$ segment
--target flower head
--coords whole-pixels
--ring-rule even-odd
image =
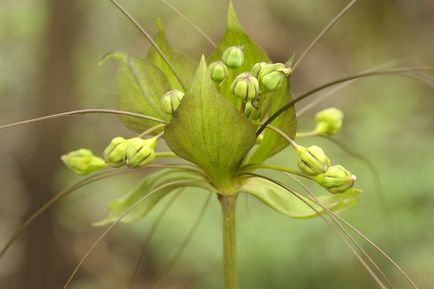
[[[334,108],[329,108],[316,113],[316,127],[315,132],[321,134],[334,135],[338,133],[341,129],[344,115],[342,111],[338,109]]]
[[[328,168],[330,164],[330,160],[329,159],[324,152],[323,149],[318,146],[314,145],[309,147],[298,146],[296,147],[296,151],[299,157],[298,164],[299,169],[303,172],[309,175],[315,176],[324,173]]]
[[[78,149],[78,150],[70,152],[67,154],[62,156],[61,159],[67,167],[75,173],[79,175],[86,175],[99,170],[107,166],[103,159],[95,156],[94,155],[91,150],[85,149]]]
[[[176,111],[179,106],[184,95],[185,94],[181,91],[177,90],[173,90],[164,94],[161,99],[160,106],[163,111],[168,114],[172,114]]]
[[[152,162],[155,158],[155,154],[154,149],[157,142],[157,138],[155,137],[148,139],[144,139],[137,137],[130,140],[129,145],[126,151],[126,164],[128,167],[135,168],[143,167]]]
[[[241,99],[245,102],[252,100],[259,95],[259,83],[258,81],[252,74],[248,73],[243,73],[236,77],[231,86],[232,93],[237,97]]]
[[[126,156],[125,158],[126,151],[129,145],[129,140],[126,139],[122,137],[115,137],[106,148],[104,151],[104,159],[107,164],[113,167],[120,167],[124,165]]]
[[[325,188],[331,193],[336,194],[342,193],[353,187],[354,183],[357,177],[351,173],[342,166],[340,165],[336,165],[328,168],[328,170],[323,174],[319,175],[315,178],[318,183]]]

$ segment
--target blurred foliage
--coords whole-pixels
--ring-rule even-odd
[[[365,190],[361,203],[344,216],[382,247],[413,276],[420,288],[434,288],[434,252],[433,191],[434,153],[433,90],[418,83],[391,77],[382,77],[361,81],[342,91],[300,118],[298,127],[301,131],[313,128],[313,113],[323,107],[336,106],[345,112],[344,130],[337,138],[373,162],[380,173],[383,190],[377,187],[367,166],[325,140],[316,138],[299,141],[304,144],[321,144],[336,162],[342,162],[358,176],[357,185]],[[374,282],[334,233],[320,220],[292,220],[276,214],[255,200],[241,198],[239,205],[238,241],[240,264],[240,288],[262,289],[297,288],[375,288]],[[318,45],[300,66],[293,80],[296,94],[332,79],[398,58],[417,57],[428,64],[434,60],[434,5],[432,1],[371,0],[359,2]],[[38,115],[36,90],[44,76],[37,73],[46,48],[41,36],[47,28],[48,5],[36,0],[3,0],[0,5],[0,124]],[[83,23],[74,61],[80,107],[115,107],[115,66],[98,67],[97,63],[108,51],[123,50],[135,55],[145,55],[149,46],[131,24],[107,1],[82,1],[78,2],[85,16],[76,22]],[[239,0],[234,2],[247,32],[268,51],[274,61],[285,61],[294,50],[298,55],[347,1]],[[127,193],[140,179],[136,175],[119,177],[92,185],[66,198],[56,209],[57,237],[70,266],[74,266],[102,229],[91,227],[91,223],[104,216],[107,200]],[[150,226],[162,205],[145,220],[117,228],[83,266],[72,289],[100,288],[125,288]],[[220,210],[214,201],[182,257],[172,271],[163,278],[161,288],[222,288]],[[144,288],[171,257],[196,218],[205,197],[194,190],[184,193],[165,217],[147,250],[146,259],[137,279],[137,288]],[[0,155],[3,161],[0,167],[0,245],[19,224],[28,205],[15,160],[22,150],[33,152],[26,130],[20,129],[1,132]],[[210,53],[211,47],[192,28],[157,0],[141,1],[131,0],[124,3],[146,28],[154,32],[156,17],[162,17],[169,38],[176,47],[197,60],[202,52]],[[67,139],[62,139],[66,152],[83,145],[99,152],[114,134],[131,135],[113,116],[87,116],[71,120],[73,126]],[[174,4],[216,40],[223,35],[226,1],[184,1]],[[21,247],[17,244],[0,264],[0,284],[13,284],[14,278],[20,278]],[[369,249],[399,288],[408,288],[402,277],[376,251]],[[78,179],[62,169],[53,182],[59,190]],[[289,149],[272,158],[275,163],[296,165]]]

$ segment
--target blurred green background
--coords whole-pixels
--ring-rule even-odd
[[[324,101],[299,119],[299,131],[312,129],[314,112],[335,105],[346,113],[344,130],[337,138],[373,162],[380,173],[382,189],[378,187],[367,166],[330,143],[320,139],[305,139],[302,144],[320,143],[337,163],[342,163],[358,176],[357,185],[365,190],[361,203],[344,216],[382,247],[413,277],[420,288],[434,288],[434,153],[433,90],[429,86],[397,77],[380,77],[359,81]],[[97,63],[106,52],[123,50],[136,55],[145,55],[149,45],[136,30],[108,1],[28,0],[1,0],[0,5],[0,124],[78,108],[113,108],[116,104],[115,65],[97,67]],[[299,221],[280,216],[251,198],[248,209],[243,197],[239,203],[238,233],[240,288],[258,289],[315,288],[321,289],[376,288],[375,283],[351,253],[321,219]],[[328,81],[396,59],[417,58],[428,65],[434,61],[434,2],[430,0],[365,0],[358,3],[315,48],[299,67],[293,78],[294,95]],[[20,223],[58,191],[79,179],[63,168],[59,155],[82,146],[100,153],[113,135],[132,136],[115,117],[96,115],[69,118],[0,131],[0,246]],[[102,231],[90,225],[104,216],[106,202],[129,191],[140,178],[137,174],[99,182],[72,194],[35,222],[0,261],[0,289],[59,289],[86,250]],[[267,50],[274,61],[285,61],[293,51],[299,55],[322,28],[347,2],[339,0],[236,0],[235,5],[248,34]],[[71,289],[125,289],[152,223],[162,208],[162,203],[148,218],[137,223],[118,227],[87,260],[72,284]],[[213,200],[197,231],[174,268],[163,277],[158,288],[222,288],[220,216],[217,200]],[[174,253],[192,225],[206,196],[195,191],[186,191],[177,201],[159,226],[153,239],[145,249],[145,260],[136,279],[134,288],[147,288]],[[156,18],[161,16],[173,45],[196,59],[213,48],[190,26],[157,0],[123,0],[124,4],[149,31],[153,32]],[[217,41],[223,34],[227,1],[199,1],[185,0],[171,2]],[[398,288],[411,288],[391,265],[374,250],[368,249]],[[273,158],[274,163],[295,166],[292,151],[288,150]]]

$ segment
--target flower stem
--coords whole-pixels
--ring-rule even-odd
[[[225,289],[237,289],[237,282],[236,247],[236,224],[235,220],[236,212],[236,204],[237,196],[225,196],[219,195],[219,200],[221,204],[222,212],[223,220],[222,218],[223,226],[223,243],[224,267]]]

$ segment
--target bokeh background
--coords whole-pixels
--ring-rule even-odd
[[[356,82],[323,102],[299,118],[299,130],[312,129],[314,112],[322,108],[335,106],[345,111],[345,127],[337,138],[371,161],[379,172],[381,187],[375,180],[367,165],[330,143],[320,139],[305,139],[302,144],[320,143],[336,162],[342,163],[358,176],[357,185],[366,191],[358,207],[342,215],[389,253],[416,281],[420,288],[434,288],[434,121],[434,90],[427,85],[397,77],[377,77]],[[136,30],[108,1],[58,0],[1,0],[0,5],[0,124],[78,108],[113,108],[116,104],[115,64],[97,67],[98,60],[108,51],[123,50],[136,55],[145,55],[149,45]],[[315,288],[322,289],[375,288],[375,283],[351,253],[321,219],[299,221],[280,216],[251,198],[248,209],[244,198],[239,202],[238,232],[240,288],[259,289]],[[434,2],[430,0],[368,0],[359,2],[324,38],[301,64],[292,79],[295,95],[325,82],[396,59],[416,59],[425,64],[434,63]],[[78,147],[88,147],[99,153],[113,136],[132,136],[113,116],[96,115],[67,118],[0,131],[0,246],[23,220],[63,188],[79,179],[62,167],[59,156]],[[60,289],[79,259],[103,230],[90,225],[104,216],[107,201],[128,192],[141,178],[137,175],[123,176],[93,184],[67,197],[32,225],[0,261],[0,289]],[[142,244],[163,204],[144,220],[134,224],[120,226],[109,235],[84,264],[72,284],[71,289],[112,289],[127,288],[129,278],[143,249],[146,257],[135,281],[135,288],[150,288],[153,279],[167,263],[189,231],[200,210],[206,196],[195,191],[186,191],[175,203],[159,226],[151,242],[144,249]],[[322,28],[348,2],[340,0],[236,0],[235,5],[246,31],[266,49],[274,61],[285,61],[294,51],[299,55]],[[217,200],[213,200],[200,225],[176,265],[160,281],[158,288],[222,288],[220,216]],[[162,17],[169,37],[175,47],[197,60],[202,53],[209,54],[213,49],[192,27],[157,0],[123,0],[124,4],[151,33],[156,19]],[[171,2],[217,41],[223,34],[227,1],[208,0],[204,1],[183,0]],[[368,249],[398,288],[411,288],[391,265],[374,250]],[[287,150],[272,159],[275,163],[295,165],[291,150]]]

